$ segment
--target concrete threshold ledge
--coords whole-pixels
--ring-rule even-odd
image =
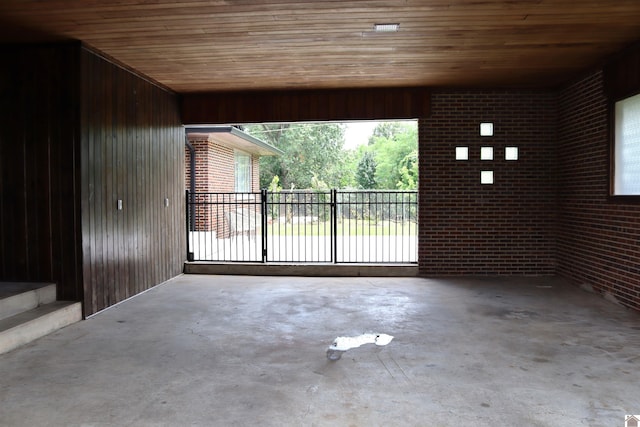
[[[333,264],[329,263],[303,264],[223,263],[197,262],[184,262],[184,274],[244,275],[287,276],[313,276],[336,277],[418,277],[418,265],[410,264]]]

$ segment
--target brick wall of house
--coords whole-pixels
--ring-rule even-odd
[[[640,204],[609,199],[609,145],[608,102],[604,93],[602,73],[598,71],[578,80],[561,91],[559,97],[559,125],[558,129],[559,191],[558,272],[580,285],[587,285],[599,292],[614,298],[623,305],[640,310]]]
[[[419,223],[419,268],[422,275],[554,274],[556,267],[556,169],[555,150],[556,128],[556,96],[553,92],[469,91],[437,91],[432,94],[431,117],[419,121],[420,202]],[[479,137],[480,122],[494,123],[494,137]],[[518,161],[504,161],[505,146],[519,147]],[[469,146],[469,161],[455,160],[456,146]],[[494,160],[480,160],[481,146],[494,147]],[[480,184],[481,171],[494,171],[494,185]]]
[[[233,149],[215,143],[203,138],[189,140],[196,152],[196,178],[195,183],[196,193],[208,193],[233,192],[235,184],[234,177],[234,154]],[[215,231],[218,237],[223,237],[229,234],[228,224],[225,218],[225,213],[228,206],[214,204],[210,205],[200,204],[196,206],[195,225],[197,231]],[[186,175],[185,184],[188,190],[190,183],[190,154],[188,149],[185,149],[185,165]],[[195,202],[205,202],[222,201],[224,196],[208,195],[198,195]]]
[[[234,149],[216,143],[201,137],[189,139],[196,153],[196,180],[195,185],[197,193],[235,193],[235,179],[234,174],[235,168]],[[230,226],[226,216],[228,212],[236,210],[239,206],[235,204],[236,197],[232,195],[212,195],[198,196],[196,202],[214,202],[209,205],[197,205],[195,217],[196,231],[215,231],[218,238],[227,238],[230,234]],[[251,155],[252,183],[252,192],[259,192],[259,156]],[[185,147],[185,186],[189,190],[191,172],[190,167],[190,151]]]

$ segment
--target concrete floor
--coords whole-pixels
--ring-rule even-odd
[[[448,279],[395,278],[322,278],[183,275],[127,302],[0,357],[0,426],[408,426],[624,426],[624,415],[640,413],[640,315],[554,278]],[[328,361],[324,352],[337,336],[354,336],[365,332],[386,333],[396,337],[384,348],[369,344],[346,352],[339,361]]]

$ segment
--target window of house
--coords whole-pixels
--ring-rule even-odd
[[[614,146],[612,152],[612,176],[612,195],[619,196],[640,195],[640,94],[615,102],[614,113]]]
[[[251,157],[249,154],[239,151],[235,151],[234,155],[235,163],[235,169],[234,173],[235,179],[235,192],[251,192]]]

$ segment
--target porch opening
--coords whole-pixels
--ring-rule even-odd
[[[233,139],[223,132],[208,132],[216,127],[187,129],[188,142],[197,147],[206,147],[208,151],[197,153],[192,148],[187,159],[187,196],[186,229],[189,261],[284,263],[374,263],[417,264],[418,201],[417,197],[417,122],[389,122],[262,124],[223,128],[233,130]],[[356,132],[358,128],[368,128],[368,133]],[[260,151],[250,146],[256,142]]]

